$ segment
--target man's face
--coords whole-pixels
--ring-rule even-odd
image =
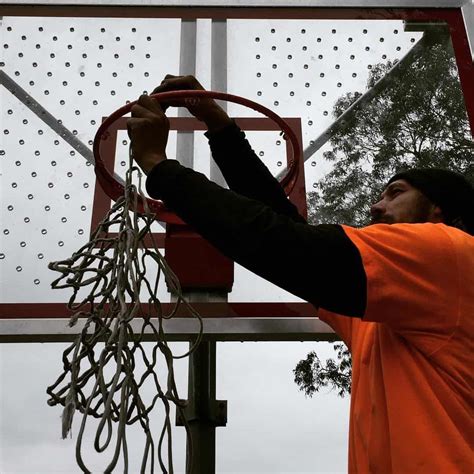
[[[390,224],[397,223],[413,223],[436,222],[442,222],[442,217],[441,210],[430,201],[419,191],[404,180],[398,180],[389,184],[382,194],[380,201],[371,206],[371,224],[386,223]]]

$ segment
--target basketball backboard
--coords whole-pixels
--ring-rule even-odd
[[[196,3],[195,8],[161,7],[146,8],[81,5],[61,6],[51,2],[35,7],[20,4],[0,6],[2,49],[1,67],[2,141],[0,148],[2,164],[2,214],[0,340],[69,340],[80,328],[68,329],[67,293],[49,288],[56,275],[47,268],[48,262],[64,259],[83,244],[110,203],[96,182],[91,151],[95,131],[103,119],[127,101],[135,100],[144,90],[150,92],[166,74],[195,74],[207,89],[226,91],[259,102],[284,117],[300,137],[305,159],[300,180],[292,197],[302,213],[306,212],[305,196],[332,165],[322,159],[329,146],[335,101],[347,92],[365,90],[371,66],[382,61],[410,61],[410,55],[422,48],[423,31],[434,23],[445,23],[450,30],[462,85],[473,83],[472,61],[460,8],[407,10],[283,8],[238,9],[234,8],[202,8],[203,2]],[[314,307],[236,265],[234,287],[225,299],[215,295],[190,294],[191,302],[205,319],[205,333],[211,338],[222,340],[332,339],[334,334],[317,319]],[[212,163],[201,127],[180,110],[170,112],[174,122],[167,153],[222,184],[222,179]],[[286,150],[278,131],[257,113],[234,104],[227,104],[228,113],[238,120],[258,154],[276,176],[285,168]],[[115,174],[123,177],[128,155],[128,139],[124,125],[118,132],[113,165]],[[168,333],[182,340],[194,334],[197,326],[185,317],[169,321]],[[474,100],[472,88],[463,87],[472,125]],[[159,290],[165,306],[172,300],[163,282]],[[163,237],[164,227],[157,222],[154,232]]]

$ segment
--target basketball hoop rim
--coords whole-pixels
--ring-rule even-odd
[[[284,139],[290,142],[288,165],[287,173],[280,179],[280,183],[284,189],[286,194],[290,194],[294,187],[299,173],[299,165],[302,153],[299,141],[295,133],[285,120],[273,111],[262,105],[249,99],[227,93],[203,90],[182,90],[157,93],[149,96],[157,100],[199,98],[209,98],[236,103],[254,110],[266,116],[277,124],[282,130]],[[131,111],[131,108],[139,101],[133,101],[118,109],[105,119],[96,132],[93,145],[93,152],[95,159],[95,172],[100,185],[108,196],[115,201],[124,195],[124,186],[115,179],[113,175],[106,167],[100,153],[100,144],[107,139],[107,130],[115,121]],[[147,203],[151,212],[155,213],[157,220],[171,224],[186,225],[178,216],[167,209],[162,201],[146,198]],[[139,197],[138,212],[144,212],[144,201]]]

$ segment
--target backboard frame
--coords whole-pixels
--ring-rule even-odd
[[[41,16],[163,18],[180,18],[191,22],[199,18],[210,18],[217,21],[225,21],[229,19],[363,19],[395,19],[418,23],[443,22],[447,24],[451,35],[471,128],[474,132],[474,88],[469,85],[474,83],[474,73],[468,35],[465,27],[462,7],[466,8],[467,2],[457,1],[383,2],[383,8],[374,8],[375,2],[319,2],[303,1],[294,6],[294,2],[219,2],[220,7],[215,6],[217,2],[136,2],[132,4],[119,1],[105,3],[96,1],[82,2],[71,0],[67,1],[0,3],[0,16]],[[216,340],[332,340],[336,338],[331,329],[316,318],[316,309],[308,303],[265,303],[253,304],[213,301],[210,295],[208,301],[193,303],[197,311],[206,314],[204,325],[205,338]],[[0,307],[0,342],[24,342],[69,341],[80,331],[80,325],[70,329],[65,328],[67,323],[65,305],[33,304],[16,305],[2,303]],[[171,339],[180,340],[192,339],[195,333],[187,318],[178,318],[167,322],[167,331]],[[329,8],[330,4],[340,8]]]

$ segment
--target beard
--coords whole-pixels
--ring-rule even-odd
[[[389,216],[386,214],[382,215],[372,215],[370,223],[371,225],[376,224],[392,224],[396,222],[393,218],[394,217]]]
[[[420,193],[420,195],[411,203],[409,208],[403,209],[394,215],[387,213],[377,212],[372,214],[370,224],[384,224],[407,223],[425,223],[431,221],[431,215],[433,207],[433,204],[430,200]]]

